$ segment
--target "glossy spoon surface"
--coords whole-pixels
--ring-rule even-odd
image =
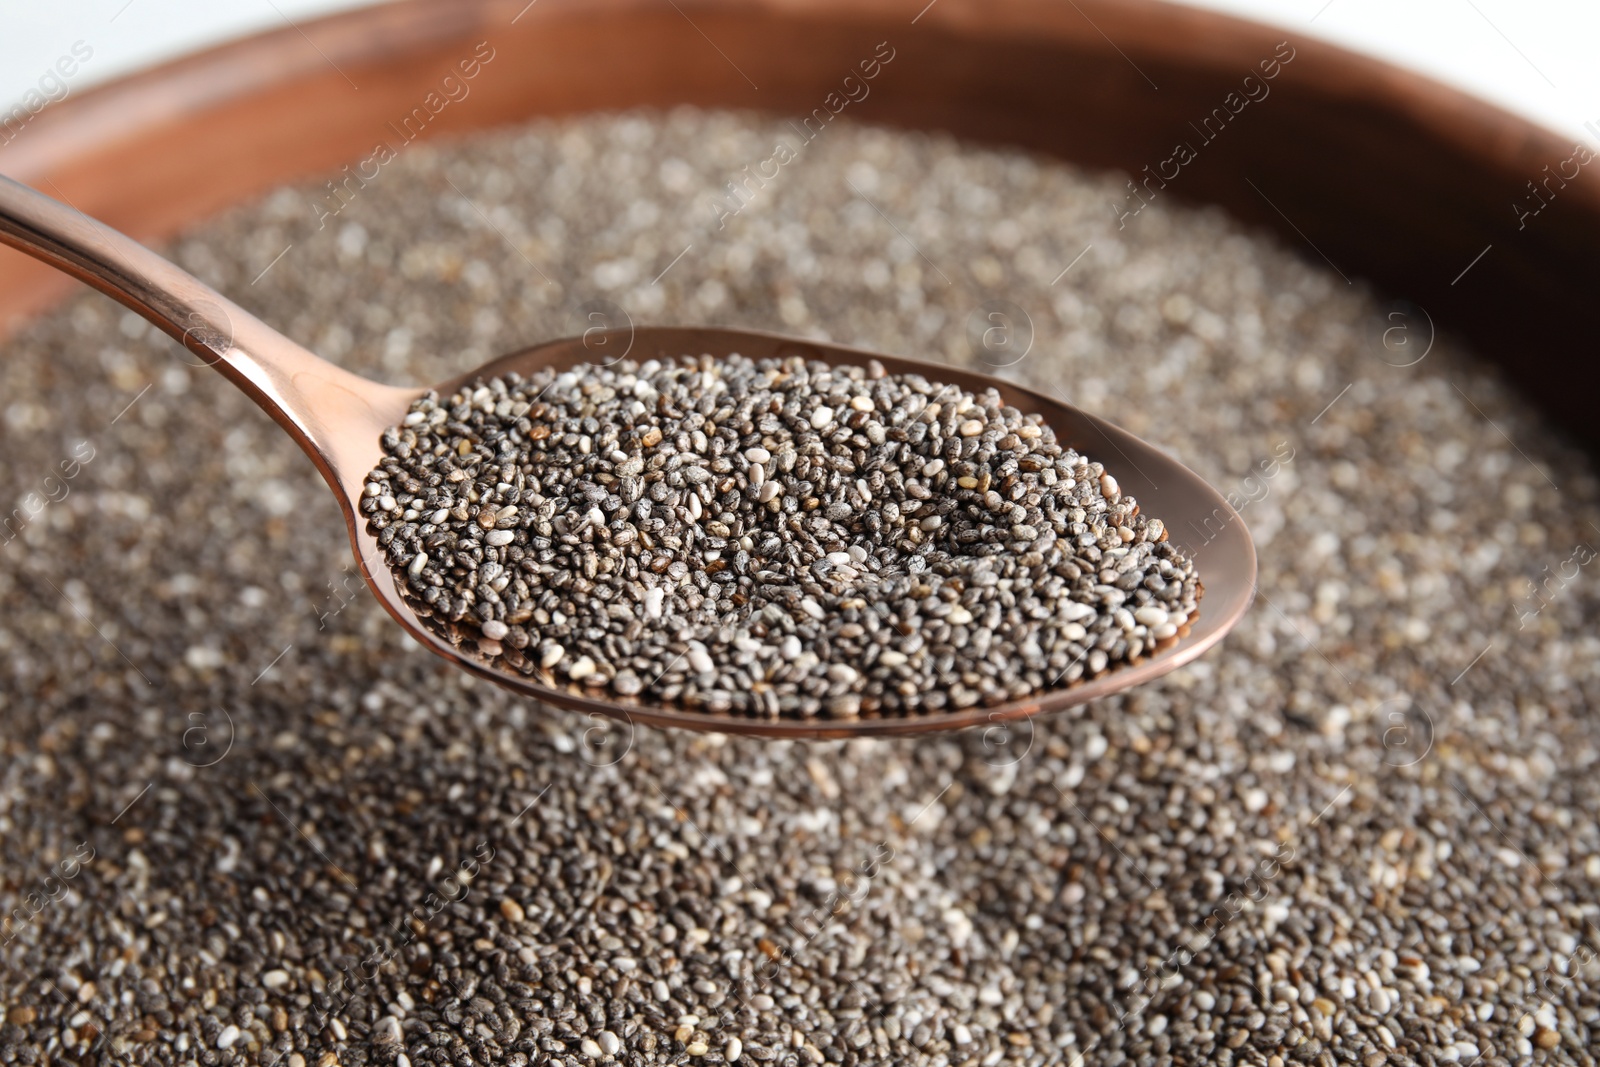
[[[552,341],[504,356],[432,387],[401,388],[373,382],[323,360],[140,243],[24,185],[0,176],[0,240],[82,280],[148,319],[234,383],[282,426],[316,465],[338,500],[363,577],[384,607],[421,645],[471,673],[553,705],[651,725],[783,737],[833,738],[946,730],[1012,720],[1086,703],[1143,684],[1193,660],[1221,640],[1249,608],[1256,586],[1256,556],[1248,530],[1220,493],[1170,455],[1104,420],[1023,386],[960,368],[755,331],[689,327],[639,328]],[[1062,444],[1102,463],[1145,514],[1162,519],[1168,530],[1194,536],[1186,546],[1204,588],[1198,616],[1154,654],[1069,686],[1046,689],[1006,703],[916,715],[814,720],[717,715],[680,706],[601,696],[576,684],[565,686],[498,668],[435,634],[400,593],[380,547],[357,508],[366,476],[382,458],[382,431],[401,422],[412,402],[432,389],[443,397],[480,378],[616,361],[622,348],[631,360],[742,356],[752,359],[798,356],[837,365],[865,365],[875,358],[890,374],[911,373],[977,393],[993,387],[1007,404],[1042,417]]]

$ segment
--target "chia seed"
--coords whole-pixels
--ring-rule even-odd
[[[789,742],[640,728],[549,710],[418,652],[354,573],[341,510],[305,457],[241,392],[104,296],[82,292],[2,341],[0,455],[16,494],[32,491],[87,437],[95,455],[0,552],[0,1061],[284,1067],[685,1064],[687,1053],[762,1067],[1140,1065],[1592,1064],[1600,1044],[1599,586],[1588,566],[1557,593],[1544,584],[1600,526],[1596,465],[1449,333],[1409,369],[1362,341],[1397,324],[1385,305],[1316,258],[1210,211],[1157,200],[1122,230],[1107,208],[1127,182],[1026,154],[837,121],[725,229],[705,240],[701,202],[793,130],[782,120],[678,110],[564,121],[409,147],[323,231],[307,206],[327,193],[323,179],[274,193],[188,230],[166,253],[305,345],[361,374],[398,384],[440,381],[535,340],[578,333],[597,294],[664,325],[713,322],[933,357],[1051,389],[1178,454],[1239,499],[1260,552],[1259,604],[1216,651],[1155,683],[1048,718],[915,739]],[[1032,315],[1037,336],[1026,359],[995,369],[950,326],[1001,294]],[[868,203],[851,200],[846,175],[952,280],[948,287]],[[524,653],[554,667],[590,653],[531,640]]]
[[[1100,465],[1061,445],[1040,417],[920,376],[789,359],[754,361],[738,356],[596,366],[479,381],[450,397],[424,395],[383,439],[386,458],[368,477],[360,505],[402,588],[430,627],[503,669],[566,685],[746,716],[797,718],[914,715],[936,708],[996,704],[1099,675],[1172,643],[1196,610],[1200,587],[1192,564]],[[529,647],[562,647],[565,658],[548,666]]]

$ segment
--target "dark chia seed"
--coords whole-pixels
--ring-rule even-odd
[[[369,476],[361,505],[401,585],[431,626],[506,670],[711,712],[770,717],[890,715],[994,704],[1110,671],[1174,639],[1195,611],[1200,589],[1193,566],[1100,465],[1059,444],[1039,416],[917,376],[789,359],[755,362],[738,357],[593,366],[481,382],[444,400],[429,393],[382,440],[387,457]]]
[[[932,137],[837,123],[709,241],[702,201],[787,133],[785,120],[684,111],[654,116],[597,116],[411,146],[324,230],[309,207],[327,193],[322,179],[271,195],[188,232],[168,253],[321,355],[390,383],[439,381],[534,340],[582,331],[584,302],[601,295],[660,325],[713,322],[940,358],[1040,389],[1071,380],[1074,400],[1177,454],[1239,498],[1260,554],[1259,600],[1226,643],[1158,683],[1004,730],[798,743],[602,722],[545,708],[422,654],[362,587],[335,499],[299,450],[244,394],[105,296],[86,291],[0,344],[0,465],[10,476],[0,563],[0,1064],[91,1063],[220,1067],[682,1067],[1111,1067],[1115,1065],[1593,1065],[1600,1038],[1600,591],[1592,562],[1557,593],[1544,585],[1600,544],[1597,467],[1449,333],[1414,367],[1366,339],[1398,324],[1364,286],[1215,212],[1158,199],[1121,230],[1107,207],[1127,179]],[[999,294],[1028,311],[1038,331],[1031,355],[1003,369],[970,348],[959,324]],[[25,523],[11,513],[69,458],[82,467]],[[953,282],[948,286],[843,178],[847,175]]]

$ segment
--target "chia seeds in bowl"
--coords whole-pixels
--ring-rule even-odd
[[[771,718],[894,716],[1001,703],[1116,669],[1174,641],[1196,611],[1201,589],[1193,565],[1099,464],[1060,444],[1043,420],[1004,404],[993,390],[978,395],[916,376],[804,360],[689,357],[481,380],[447,398],[428,393],[383,437],[384,461],[368,476],[361,506],[405,595],[428,626],[497,667],[565,685],[712,713]]]
[[[1212,210],[1157,199],[1123,230],[1105,207],[1126,179],[936,137],[837,123],[712,242],[698,243],[701,199],[784,135],[783,120],[688,111],[662,116],[591,116],[411,147],[324,231],[310,210],[320,179],[199,225],[171,248],[182,262],[321,354],[376,379],[434,382],[532,339],[578,333],[596,270],[636,261],[635,281],[604,291],[639,317],[827,337],[983,368],[958,326],[1001,291],[1039,326],[1032,354],[1003,372],[1026,388],[1073,382],[1073,401],[1188,459],[1209,482],[1235,494],[1261,557],[1259,604],[1215,652],[1152,684],[1015,728],[801,743],[587,720],[502,690],[417,651],[352,572],[342,517],[317,472],[248,397],[103,296],[86,291],[6,340],[0,450],[21,494],[87,438],[95,458],[0,550],[0,702],[7,757],[0,783],[0,915],[59,894],[33,921],[0,929],[0,1060],[292,1067],[478,1064],[997,1065],[1193,1063],[1592,1064],[1600,1038],[1600,797],[1594,709],[1600,701],[1600,588],[1587,567],[1558,593],[1532,584],[1596,538],[1600,500],[1595,464],[1448,332],[1411,368],[1364,342],[1370,323],[1397,324],[1368,289]],[[851,178],[955,283],[947,286],[841,177]],[[525,254],[566,287],[531,287]],[[445,182],[446,177],[518,242],[508,242]],[[936,205],[961,225],[921,226]]]

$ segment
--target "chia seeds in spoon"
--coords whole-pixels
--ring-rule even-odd
[[[755,361],[738,356],[593,366],[481,381],[443,400],[430,392],[382,440],[385,458],[368,477],[361,505],[403,592],[430,628],[495,665],[546,681],[714,713],[762,717],[885,716],[994,704],[1111,671],[1173,640],[1195,612],[1201,589],[1192,564],[1100,465],[1061,445],[1041,419],[1005,405],[993,390],[978,395],[913,376],[785,358]]]

